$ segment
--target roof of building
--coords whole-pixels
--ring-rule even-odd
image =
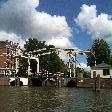
[[[12,41],[6,41],[8,40],[4,41],[0,41],[0,48],[4,48],[9,45],[10,46],[14,48],[17,48],[18,44],[16,43],[11,44]]]
[[[112,68],[112,66],[103,62],[102,63],[92,67],[91,69],[95,69],[104,68]]]
[[[2,48],[6,46],[6,42],[4,41],[0,41],[0,48]]]

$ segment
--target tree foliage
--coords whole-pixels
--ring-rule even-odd
[[[40,63],[41,67],[48,71],[52,73],[61,72],[65,72],[66,71],[66,67],[64,63],[55,52],[48,55],[44,56],[42,56],[40,58]]]
[[[19,69],[17,75],[18,76],[20,76],[27,77],[27,73],[28,65],[28,60],[24,58],[21,58],[19,61]]]
[[[44,48],[46,47],[45,42],[46,41],[39,41],[35,38],[29,38],[26,42],[24,46],[26,52],[32,51]]]
[[[46,50],[41,51],[37,52],[40,54],[49,52],[53,52],[51,54],[47,54],[45,55],[39,56],[39,60],[40,68],[41,71],[45,71],[45,70],[52,73],[61,72],[62,72],[66,71],[66,67],[64,63],[60,58],[55,51],[55,49],[50,49],[52,48],[56,48],[52,45],[46,45],[45,42],[39,41],[35,38],[29,38],[26,42],[25,46],[24,44],[25,52],[28,52],[41,49],[46,48]],[[29,61],[31,62],[31,66],[33,74],[35,71],[36,73],[36,66],[34,61],[32,60],[33,61]]]
[[[105,40],[101,39],[96,39],[93,43],[91,48],[90,49],[90,50],[92,54],[89,55],[87,59],[87,65],[90,66],[94,66],[95,65],[95,61],[96,59],[96,64],[100,64],[100,63],[104,62],[108,64],[110,63],[110,55],[111,51],[109,46],[107,42]]]

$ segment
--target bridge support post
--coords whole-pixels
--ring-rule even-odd
[[[15,79],[15,86],[20,86],[20,79],[21,78],[17,77]]]

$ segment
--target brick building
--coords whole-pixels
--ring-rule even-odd
[[[18,47],[18,44],[16,43],[11,42],[13,41],[0,41],[0,75],[10,75],[12,71],[14,71],[16,68],[16,62],[15,64],[16,60],[15,55],[16,55]]]

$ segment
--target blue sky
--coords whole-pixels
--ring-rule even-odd
[[[77,17],[80,11],[80,7],[84,4],[91,5],[96,5],[97,10],[98,14],[103,13],[105,13],[111,15],[112,13],[112,0],[40,0],[40,3],[38,8],[36,8],[40,11],[44,11],[52,15],[54,15],[65,16],[67,21],[67,22],[72,29],[73,29],[72,36],[73,36],[72,39],[77,47],[81,49],[87,50],[86,49],[90,48],[91,45],[94,39],[91,39],[91,35],[90,35],[85,31],[84,31],[80,28],[78,27],[74,21],[74,18]]]
[[[110,43],[112,43],[112,0],[0,0],[0,40],[5,40],[7,39],[12,41],[17,42],[22,46],[27,38],[31,37],[35,37],[39,40],[44,41],[48,44],[52,44],[59,48],[75,48],[75,47],[79,49],[86,50],[90,48],[92,44],[93,40],[99,37],[104,39]],[[83,56],[78,56],[79,63],[80,62],[86,64],[86,58]]]
[[[85,4],[89,6],[94,5],[96,6],[97,14],[98,15],[100,15],[102,13],[109,14],[107,15],[112,15],[112,0],[40,0],[40,3],[38,8],[37,9],[38,11],[43,12],[43,11],[48,13],[52,15],[63,16],[65,16],[68,24],[72,29],[72,36],[71,41],[73,41],[76,46],[77,47],[81,49],[86,50],[91,47],[92,43],[95,38],[92,38],[92,35],[87,33],[88,32],[82,29],[78,26],[77,25],[74,21],[75,17],[76,19],[81,10],[80,8],[81,8],[83,4]],[[85,60],[84,56],[78,56],[79,63],[80,62],[86,63],[86,58]],[[86,21],[85,19],[84,21]]]

